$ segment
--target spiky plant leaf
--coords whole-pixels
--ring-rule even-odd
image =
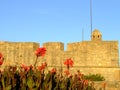
[[[33,88],[35,84],[33,79],[31,75],[30,77],[28,77],[27,81],[27,85],[29,88]]]

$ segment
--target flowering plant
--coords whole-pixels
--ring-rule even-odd
[[[40,47],[35,51],[36,59],[34,65],[35,68],[36,66],[38,57],[40,56],[44,56],[46,52],[46,49],[43,47],[40,48]]]
[[[52,70],[48,72],[51,72],[51,74],[49,73],[47,73],[46,76],[44,72],[42,73],[38,72],[40,71],[45,71],[43,70],[47,67],[47,63],[45,62],[40,65],[42,66],[38,66],[38,70],[31,65],[29,66],[24,65],[26,64],[22,64],[20,71],[17,71],[16,66],[15,67],[15,69],[14,68],[14,67],[10,67],[4,71],[0,71],[0,75],[1,85],[0,90],[27,90],[25,89],[34,90],[67,90],[75,90],[73,89],[80,90],[88,90],[90,88],[91,88],[90,90],[95,90],[94,85],[95,84],[90,84],[89,80],[86,79],[82,73],[78,70],[74,77],[73,76],[70,72],[69,68],[73,66],[73,61],[70,57],[69,59],[65,59],[67,60],[63,64],[67,66],[67,70],[64,71],[65,75],[65,79],[61,74],[61,78],[60,75],[60,73],[57,74],[57,72],[56,68],[52,68]],[[37,58],[40,56],[44,56],[46,52],[46,49],[44,48],[38,48],[35,53]],[[0,65],[4,64],[3,63],[3,56],[0,52]],[[103,83],[102,88],[105,90],[106,84],[107,83]],[[36,58],[35,66],[36,66],[37,60]],[[23,70],[21,73],[21,69],[23,69]],[[12,69],[13,69],[15,70],[9,70]],[[36,71],[33,70],[35,69]]]
[[[56,72],[56,68],[54,68],[51,70],[51,74],[57,73]]]
[[[46,49],[43,47],[39,48],[35,51],[35,53],[37,57],[42,56],[44,56],[46,52]]]
[[[47,67],[47,63],[45,62],[40,65],[42,66],[38,66],[38,70],[41,71],[43,70]]]
[[[4,64],[3,63],[3,56],[0,52],[0,65]]]
[[[66,65],[68,70],[70,69],[68,68],[73,66],[73,64],[74,64],[72,59],[70,58],[66,59],[66,61],[64,63],[64,65]]]
[[[67,74],[67,77],[70,73],[69,70],[65,70],[64,72],[66,76]]]

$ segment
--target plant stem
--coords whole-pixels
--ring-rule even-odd
[[[69,65],[67,65],[67,69],[69,70]]]
[[[38,58],[37,56],[34,64],[35,70],[36,68],[36,66]]]

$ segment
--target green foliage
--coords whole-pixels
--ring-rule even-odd
[[[27,78],[28,80],[27,81],[27,85],[30,89],[34,87],[35,84],[32,76],[31,76]]]
[[[6,87],[5,90],[11,90],[12,86],[10,85]]]
[[[85,75],[84,78],[88,80],[95,81],[104,81],[106,79],[102,76],[100,75],[102,74],[88,74],[90,75]]]
[[[0,90],[19,90],[17,89],[24,90],[66,90],[70,89],[70,90],[72,89],[73,90],[77,89],[82,90],[95,90],[94,85],[89,82],[89,80],[95,81],[101,81],[105,80],[104,77],[103,77],[99,74],[90,74],[83,77],[83,76],[84,75],[79,73],[74,76],[66,76],[66,75],[64,76],[60,74],[59,75],[56,71],[56,73],[51,73],[49,70],[49,72],[45,74],[46,73],[36,70],[32,70],[32,69],[28,71],[24,71],[20,70],[19,72],[17,71],[10,71],[9,73],[9,69],[0,73],[0,81],[1,85],[0,86]],[[87,78],[88,80],[86,80]]]

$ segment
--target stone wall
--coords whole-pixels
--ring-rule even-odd
[[[48,63],[48,67],[50,68],[55,67],[59,70],[60,70],[62,66],[65,70],[65,67],[63,63],[67,58],[72,58],[74,61],[74,66],[71,70],[71,72],[75,72],[75,70],[80,70],[84,73],[86,74],[91,73],[99,73],[103,75],[106,79],[107,80],[120,80],[120,69],[118,63],[119,59],[118,41],[85,41],[81,42],[69,43],[67,45],[67,49],[68,50],[64,51],[64,44],[60,42],[51,42],[43,43],[43,48],[44,46],[47,50],[46,54],[44,57],[40,57],[39,56],[37,65],[39,65],[43,62],[45,61]],[[3,69],[5,66],[14,65],[20,66],[20,65],[24,63],[24,64],[29,65],[34,64],[36,57],[34,53],[37,48],[40,47],[39,43],[31,42],[0,42],[0,51],[4,56],[5,60],[3,65],[2,66]]]
[[[77,74],[77,70],[80,70],[80,72],[86,75],[93,74],[101,74],[105,79],[105,81],[113,81],[120,82],[120,67],[105,67],[97,66],[99,67],[85,66],[72,66],[74,67],[70,68],[70,73],[74,75],[76,72]],[[61,67],[60,66],[56,66],[58,72],[61,72]],[[66,70],[66,68],[63,64],[62,69],[62,71]],[[51,70],[52,66],[50,66],[49,65],[48,70]]]
[[[94,86],[96,90],[118,90],[120,89],[120,82],[114,81],[96,81],[98,82],[94,82]],[[105,89],[104,89],[103,84],[106,83]]]
[[[34,53],[37,47],[38,49],[39,45],[38,43],[26,42],[0,42],[0,51],[4,56],[4,64],[1,66],[3,67],[11,65],[22,65],[20,64],[24,63],[28,65],[33,63],[33,59],[35,59],[35,57]]]
[[[88,66],[118,66],[119,64],[119,57],[118,42],[116,41],[101,41],[97,42],[91,41],[82,41],[84,42],[73,43],[69,43],[67,47],[68,47],[67,50],[68,51],[70,51],[74,53],[75,54],[77,55],[74,55],[74,59],[78,61],[75,62],[79,62],[79,66],[81,64],[85,66],[87,65]]]

